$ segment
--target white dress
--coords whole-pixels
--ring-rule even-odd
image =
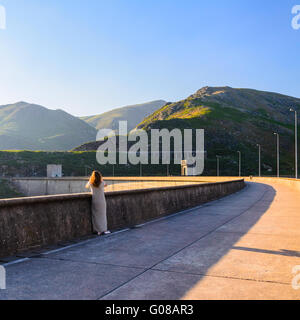
[[[92,218],[93,228],[95,232],[100,232],[98,233],[106,232],[107,230],[107,222],[106,201],[104,192],[104,188],[105,184],[103,180],[102,182],[98,188],[94,187],[93,185],[89,184],[92,194]]]

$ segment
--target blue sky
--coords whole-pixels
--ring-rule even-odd
[[[26,101],[43,105],[52,109],[60,108],[75,115],[87,115],[98,114],[116,107],[159,99],[175,101],[185,98],[203,86],[220,86],[245,87],[277,92],[300,97],[300,30],[294,30],[291,26],[292,15],[291,10],[294,5],[300,4],[300,0],[212,0],[208,1],[196,0],[22,0],[0,0],[0,4],[6,8],[7,22],[7,30],[0,30],[0,105],[20,101]]]

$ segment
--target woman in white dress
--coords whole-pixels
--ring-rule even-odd
[[[107,222],[106,201],[104,192],[104,188],[107,186],[103,179],[101,173],[97,171],[94,171],[91,176],[88,183],[87,182],[86,188],[90,188],[92,193],[92,220],[94,232],[96,232],[99,236],[102,235],[108,234],[111,232],[107,230]]]

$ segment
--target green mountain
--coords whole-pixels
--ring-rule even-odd
[[[205,129],[205,148],[207,154],[205,174],[215,174],[216,160],[216,155],[221,155],[221,174],[237,174],[238,158],[237,150],[242,152],[243,174],[257,174],[258,168],[258,152],[257,143],[262,145],[262,160],[263,174],[276,174],[276,138],[273,133],[278,131],[280,139],[281,172],[286,175],[294,175],[294,114],[290,112],[290,107],[294,108],[300,112],[300,99],[274,93],[248,89],[236,89],[228,87],[204,87],[186,99],[173,103],[169,103],[146,118],[138,127],[147,130],[154,128],[166,128],[170,129],[177,128],[183,129],[188,128]]]
[[[83,121],[61,110],[50,110],[44,107],[24,102],[20,102],[15,104],[0,106],[0,150],[56,150],[58,151],[69,150],[87,141],[95,140],[97,131],[92,127]]]
[[[146,117],[167,103],[162,100],[158,100],[142,104],[133,105],[115,109],[111,111],[98,115],[93,116],[89,116],[80,118],[98,130],[105,128],[114,130],[118,129],[118,125],[119,121],[128,120],[128,129],[129,131],[133,129]]]

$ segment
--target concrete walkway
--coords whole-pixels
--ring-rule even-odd
[[[50,252],[17,264],[6,266],[7,276],[7,290],[0,290],[0,299],[300,299],[300,290],[293,289],[292,280],[295,276],[291,270],[300,263],[300,194],[287,187],[275,184],[269,185],[257,183],[248,183],[247,188],[238,193],[220,200],[162,220],[153,222],[140,227],[102,238],[93,239],[69,248],[55,252]]]

